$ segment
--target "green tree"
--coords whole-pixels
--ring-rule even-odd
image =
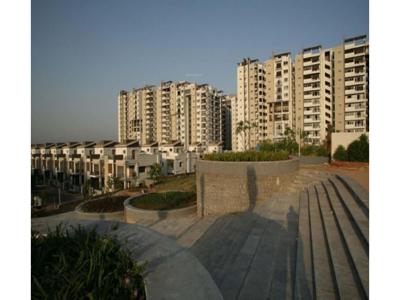
[[[368,162],[369,160],[369,146],[368,137],[364,134],[363,133],[358,140],[354,141],[349,145],[347,149],[348,159],[349,161],[358,162]]]
[[[335,151],[335,152],[333,156],[335,160],[340,161],[347,161],[347,152],[343,145],[339,145]]]
[[[149,172],[148,173],[151,179],[152,179],[156,182],[158,181],[161,175],[161,168],[160,164],[156,163],[154,163],[150,168]]]

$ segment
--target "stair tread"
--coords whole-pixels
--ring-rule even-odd
[[[331,183],[329,182],[324,182],[325,189],[327,190],[328,197],[333,208],[333,210],[337,218],[339,227],[341,231],[346,244],[353,262],[364,291],[368,298],[369,276],[369,261],[367,251],[364,247],[352,224],[348,217],[337,196]]]
[[[341,181],[336,178],[329,179],[337,189],[339,193],[342,200],[350,212],[355,221],[367,244],[369,244],[369,220],[368,218],[351,194]]]
[[[300,196],[299,221],[299,235],[297,241],[296,275],[295,284],[295,299],[312,299],[313,291],[313,278],[311,245],[310,234],[309,212],[308,197],[307,192],[302,192]]]
[[[336,298],[336,294],[334,282],[333,271],[330,265],[330,259],[322,226],[322,222],[319,210],[317,196],[314,187],[309,188],[309,206],[310,210],[311,232],[313,263],[314,273],[315,293],[317,299],[332,299]]]
[[[358,201],[359,200],[360,204],[364,205],[367,210],[369,211],[369,195],[367,191],[357,182],[351,178],[343,175],[336,174],[336,178],[338,178],[341,182],[345,184],[346,186],[355,197]]]
[[[340,297],[340,299],[358,299],[362,297],[357,287],[357,282],[353,275],[352,267],[347,256],[346,250],[344,245],[338,228],[324,189],[322,185],[318,184],[316,187],[321,212],[323,220],[323,225],[325,229],[331,261],[335,273],[335,277]]]

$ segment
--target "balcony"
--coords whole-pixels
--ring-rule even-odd
[[[365,87],[364,87],[361,89],[357,90],[353,88],[354,89],[345,90],[345,94],[346,96],[349,95],[361,93],[365,93],[366,91]]]
[[[345,112],[354,112],[365,111],[366,109],[366,107],[365,106],[361,106],[357,107],[351,106],[353,107],[345,107]]]
[[[320,73],[320,69],[318,68],[314,69],[306,70],[303,70],[303,75],[317,74]]]
[[[352,79],[354,80],[345,81],[345,86],[359,85],[366,84],[366,83],[365,79],[356,81],[357,80]]]
[[[317,78],[310,78],[304,79],[304,84],[315,83],[316,83],[320,82],[320,78],[319,77]]]
[[[352,68],[361,66],[365,66],[365,61],[360,61],[356,62],[351,62],[345,63],[345,68]]]

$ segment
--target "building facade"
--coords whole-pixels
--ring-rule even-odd
[[[369,132],[369,46],[366,35],[356,37],[345,39],[343,43],[333,49],[334,53],[335,69],[334,73],[335,93],[335,99],[334,128],[336,132]]]
[[[255,147],[261,141],[267,139],[267,117],[268,107],[266,99],[266,74],[265,65],[256,59],[245,58],[242,62],[238,63],[237,68],[237,95],[232,105],[232,149],[235,151],[243,151]],[[247,129],[237,131],[241,128],[243,124]]]
[[[135,89],[130,92],[121,91],[118,96],[118,137],[120,142],[127,140],[136,140],[143,144],[157,142],[161,144],[171,143],[175,141],[180,141],[186,151],[192,144],[201,143],[206,144],[223,142],[224,132],[223,108],[225,95],[219,90],[207,84],[197,84],[184,81],[178,82],[166,81],[157,86],[146,86],[139,89]]]
[[[237,65],[237,96],[231,103],[232,129],[232,149],[237,152],[255,148],[257,144],[265,140],[278,141],[285,137],[285,129],[289,128],[293,130],[298,141],[308,144],[322,144],[327,141],[329,132],[369,132],[369,46],[367,37],[364,35],[345,39],[343,43],[330,49],[324,49],[320,45],[306,48],[296,55],[293,62],[290,52],[275,54],[263,64],[257,59],[246,58]],[[243,124],[247,129],[237,131]]]

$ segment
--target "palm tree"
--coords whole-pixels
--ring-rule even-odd
[[[255,122],[251,124],[250,122],[246,120],[247,121],[242,121],[238,122],[238,124],[236,128],[236,134],[240,134],[242,137],[243,142],[244,140],[244,150],[247,150],[247,144],[246,142],[247,138],[247,134],[248,130],[250,133],[251,128],[257,127],[256,126]]]

